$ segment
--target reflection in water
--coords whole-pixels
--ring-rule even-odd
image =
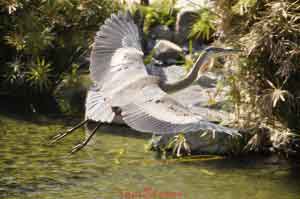
[[[84,131],[80,130],[54,146],[48,146],[48,139],[63,127],[62,123],[54,122],[38,124],[9,118],[1,116],[0,137],[0,198],[11,199],[24,199],[31,198],[48,199],[66,198],[79,199],[122,198],[124,193],[140,193],[150,189],[160,193],[182,193],[184,198],[208,199],[257,198],[261,199],[274,198],[299,198],[300,190],[298,168],[289,169],[285,166],[266,165],[255,162],[220,159],[205,161],[199,158],[189,161],[172,160],[166,161],[156,159],[152,152],[145,151],[144,145],[151,136],[130,131],[123,127],[104,127],[97,136],[95,144],[70,157],[68,153],[73,145],[80,142],[84,137]]]

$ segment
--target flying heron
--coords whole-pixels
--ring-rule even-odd
[[[201,130],[209,130],[221,133],[226,133],[232,136],[240,135],[237,129],[229,128],[206,121],[199,115],[193,113],[185,106],[171,97],[168,93],[177,91],[185,88],[192,84],[197,78],[199,70],[212,58],[236,53],[237,51],[233,49],[227,49],[212,47],[206,48],[203,53],[199,56],[192,68],[185,78],[174,83],[169,83],[165,81],[152,71],[147,69],[143,62],[143,58],[144,54],[141,47],[139,31],[132,18],[129,12],[124,13],[120,12],[117,14],[113,14],[105,22],[96,34],[94,43],[90,58],[90,74],[94,85],[88,90],[85,107],[85,120],[81,122],[71,129],[65,132],[60,133],[52,139],[52,143],[56,142],[88,122],[97,122],[96,126],[83,142],[75,146],[71,152],[72,153],[76,152],[83,148],[89,142],[100,126],[104,123],[110,123],[117,117],[121,117],[124,122],[130,127],[138,131],[163,135],[164,134],[175,134],[181,132],[193,132]]]

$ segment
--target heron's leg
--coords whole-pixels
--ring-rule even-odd
[[[71,152],[71,154],[73,154],[77,152],[86,146],[94,135],[99,127],[101,126],[101,123],[99,123],[92,132],[83,142],[79,144],[74,147],[73,148]]]
[[[70,134],[75,131],[75,130],[79,128],[85,124],[86,124],[88,120],[85,120],[81,122],[74,127],[70,129],[65,132],[60,133],[52,138],[50,143],[52,144],[62,139],[66,136]]]

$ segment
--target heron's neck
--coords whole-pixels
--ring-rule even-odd
[[[199,70],[203,64],[204,65],[207,62],[208,56],[206,52],[205,52],[201,55],[200,55],[190,71],[189,72],[183,79],[176,82],[172,83],[161,82],[160,85],[161,89],[165,91],[166,92],[175,92],[185,88],[191,85],[197,78]]]

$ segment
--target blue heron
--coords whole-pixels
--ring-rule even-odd
[[[197,78],[199,70],[212,58],[232,54],[237,52],[236,50],[211,47],[206,48],[203,53],[199,56],[192,68],[185,78],[174,83],[169,83],[165,81],[152,71],[147,69],[143,62],[143,58],[144,54],[141,47],[139,31],[132,18],[129,12],[124,13],[120,12],[117,14],[113,14],[105,22],[96,34],[90,58],[90,74],[94,85],[88,90],[85,107],[85,120],[81,122],[71,129],[65,132],[59,134],[53,138],[52,143],[56,142],[85,124],[90,121],[97,122],[96,126],[89,136],[81,143],[75,146],[71,152],[72,153],[76,152],[83,148],[91,139],[99,127],[104,123],[111,123],[117,117],[121,117],[125,124],[138,131],[163,135],[164,134],[175,134],[181,132],[193,132],[203,130],[226,133],[232,136],[240,135],[236,129],[226,127],[204,120],[198,115],[192,112],[185,106],[171,97],[168,93],[177,91],[187,87],[193,83]]]

